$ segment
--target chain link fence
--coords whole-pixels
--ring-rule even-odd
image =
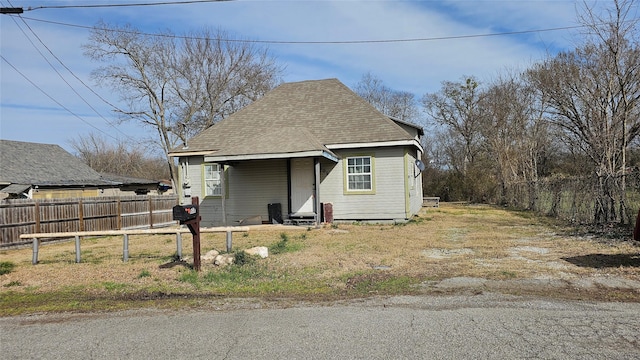
[[[505,187],[503,202],[514,208],[533,210],[539,213],[565,220],[574,223],[592,224],[597,222],[597,215],[598,207],[602,205],[597,203],[601,179],[593,177],[560,177],[556,176],[542,179],[536,182],[521,182]],[[608,209],[614,212],[622,223],[633,225],[640,208],[640,171],[635,171],[626,175],[625,181],[626,193],[625,203],[626,207],[626,214],[620,214],[620,199],[610,199],[615,209]],[[619,185],[622,179],[617,178]]]

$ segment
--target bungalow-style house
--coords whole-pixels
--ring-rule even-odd
[[[423,151],[421,144],[422,128],[384,115],[336,79],[283,83],[260,99],[198,134],[182,147],[174,150],[170,155],[178,158],[180,185],[178,192],[181,203],[191,203],[191,197],[199,197],[202,226],[234,225],[257,219],[263,223],[300,222],[316,223],[336,221],[391,222],[405,222],[419,211],[422,203],[421,158]]]
[[[131,195],[140,194],[157,194],[159,181],[121,177],[98,173],[80,160],[57,145],[5,140],[0,140],[0,199],[9,198],[31,198],[35,199]]]

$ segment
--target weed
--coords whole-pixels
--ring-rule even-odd
[[[9,287],[20,286],[23,284],[19,281],[15,280],[10,282],[9,283],[4,285],[4,287]]]
[[[15,267],[15,265],[13,262],[7,261],[4,261],[0,262],[0,275],[7,274],[11,272],[12,272]]]
[[[178,281],[183,282],[189,283],[193,285],[197,285],[198,283],[199,278],[198,274],[195,270],[191,270],[183,273],[178,277]]]
[[[300,250],[305,246],[301,243],[293,243],[289,241],[289,236],[285,233],[281,233],[280,236],[281,240],[269,247],[269,253],[274,254],[280,254],[284,253],[293,252]],[[306,239],[306,235],[304,238]]]
[[[287,245],[288,241],[289,241],[288,236],[286,233],[281,233],[280,236],[281,240],[269,248],[269,252],[273,254],[278,254],[286,252]]]
[[[229,266],[219,271],[211,271],[203,276],[203,281],[211,284],[215,284],[223,288],[235,287],[254,282],[264,276],[256,265],[250,265],[248,266]]]
[[[249,265],[255,263],[256,259],[256,257],[249,254],[241,250],[236,250],[234,253],[234,259],[235,257],[234,263],[235,265],[240,266]]]
[[[138,276],[138,278],[150,277],[151,275],[151,274],[147,269],[143,269]]]
[[[332,229],[338,229],[338,224],[336,223],[332,223],[331,226]]]
[[[393,294],[410,293],[413,285],[418,282],[418,280],[409,276],[397,276],[384,272],[366,272],[362,273],[357,273],[346,278],[346,287],[351,290],[359,294],[368,294],[372,293],[385,294]]]
[[[124,290],[124,289],[128,287],[128,284],[112,282],[108,281],[110,282],[103,282],[102,285],[103,286],[105,290],[112,291]]]

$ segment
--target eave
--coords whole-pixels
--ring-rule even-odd
[[[410,140],[405,140],[387,141],[381,142],[359,143],[333,144],[326,145],[327,148],[331,150],[342,149],[369,148],[376,147],[406,146],[414,146],[424,153],[424,150],[420,142],[414,139]]]
[[[204,162],[213,162],[220,163],[238,161],[255,160],[278,159],[294,158],[315,157],[323,157],[337,163],[339,159],[336,155],[329,151],[321,150],[310,150],[312,151],[307,151],[288,153],[275,153],[253,154],[223,155],[215,155],[209,152],[204,157]]]

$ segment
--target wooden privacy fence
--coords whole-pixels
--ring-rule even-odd
[[[145,196],[140,195],[121,197],[101,197],[58,199],[11,199],[0,202],[0,246],[5,246],[24,243],[24,239],[20,239],[20,234],[52,233],[67,232],[113,230],[139,229],[169,226],[177,224],[172,219],[172,209],[177,203],[177,196]]]

